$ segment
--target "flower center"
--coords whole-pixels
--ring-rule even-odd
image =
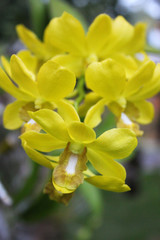
[[[72,145],[71,143],[68,143],[67,146],[62,154],[61,154],[58,166],[54,169],[53,176],[53,183],[55,187],[55,189],[57,185],[59,187],[56,189],[62,191],[63,193],[63,189],[67,189],[67,190],[74,191],[83,181],[84,176],[83,175],[83,171],[87,170],[86,165],[87,160],[86,155],[86,149],[87,148],[83,147],[83,150],[81,146],[81,151],[76,153],[71,151]],[[64,188],[61,190],[60,189],[60,188]]]
[[[126,114],[122,112],[120,117],[117,123],[117,127],[120,128],[127,128],[133,131],[134,131],[137,136],[142,136],[143,134],[143,130],[142,132],[139,128],[139,125],[134,122],[131,121]]]
[[[30,115],[29,117],[28,111],[30,111],[34,112],[35,111],[34,102],[30,102],[26,103],[24,106],[23,105],[19,111],[19,116],[24,122],[28,122],[30,119]]]
[[[22,133],[26,132],[27,131],[33,131],[40,132],[41,128],[39,125],[40,124],[38,124],[32,119],[31,119],[26,123],[25,123],[22,129]]]
[[[98,60],[98,58],[96,54],[93,53],[89,55],[86,60],[87,64],[88,65],[94,62],[97,62]]]
[[[121,118],[124,124],[129,125],[133,124],[132,123],[132,122],[125,113],[121,113]]]
[[[124,109],[126,108],[126,103],[127,105],[126,99],[124,97],[120,97],[117,101],[117,102],[120,106],[121,107]]]
[[[71,154],[69,158],[67,167],[66,168],[66,173],[72,175],[74,175],[76,170],[76,167],[78,159],[78,155]]]
[[[42,104],[46,101],[45,100],[39,97],[39,99],[38,97],[35,101],[35,109],[41,109]]]
[[[34,112],[40,109],[46,108],[44,109],[50,109],[52,110],[56,108],[56,105],[52,102],[46,102],[39,99],[38,99],[36,100],[34,101],[36,102],[29,102],[25,104],[25,105],[20,108],[19,112],[19,116],[24,122],[28,122],[30,119],[30,115],[29,117],[28,111],[30,111]]]

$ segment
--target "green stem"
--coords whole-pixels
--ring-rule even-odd
[[[84,89],[85,79],[83,75],[78,81],[77,86],[78,96],[75,100],[74,105],[76,109],[77,111],[80,103],[81,103],[85,96],[85,90]]]
[[[146,52],[151,53],[160,54],[160,49],[156,49],[151,47],[152,46],[146,45],[145,50]]]

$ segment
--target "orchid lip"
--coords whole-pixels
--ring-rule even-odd
[[[123,122],[127,125],[131,125],[132,123],[132,122],[125,113],[121,113],[121,118]]]
[[[71,154],[68,161],[68,164],[65,170],[67,174],[74,175],[76,170],[76,166],[78,161],[78,156],[74,154]]]
[[[30,119],[27,123],[27,124],[31,124],[32,125],[36,123],[33,119]]]

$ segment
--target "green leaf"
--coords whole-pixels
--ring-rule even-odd
[[[31,160],[32,166],[32,171],[28,178],[24,184],[22,188],[14,198],[13,201],[14,199],[14,205],[16,205],[22,201],[31,194],[32,191],[35,185],[38,178],[39,169],[39,165],[36,163],[32,161]]]
[[[56,202],[49,199],[48,195],[42,193],[32,204],[29,208],[20,215],[21,218],[26,221],[35,221],[40,220],[52,214],[53,211],[58,207],[59,203],[56,203]]]
[[[81,192],[88,205],[90,209],[90,213],[84,220],[83,225],[76,234],[77,238],[77,240],[87,240],[92,239],[93,235],[93,231],[101,225],[102,217],[102,212],[104,204],[101,193],[101,191],[93,186],[86,182],[85,182],[81,185],[80,189],[80,193]]]
[[[100,190],[90,184],[86,182],[85,182],[81,185],[80,190],[81,192],[88,204],[92,212],[97,216],[99,215],[100,216],[102,212],[103,202]]]
[[[31,19],[32,26],[33,30],[37,35],[38,37],[42,38],[44,28],[45,28],[46,21],[45,20],[47,11],[46,10],[46,4],[41,0],[29,0],[30,9]]]

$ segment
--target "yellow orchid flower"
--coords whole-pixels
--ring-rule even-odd
[[[113,59],[108,59],[100,63],[93,63],[87,68],[86,73],[86,82],[88,87],[95,93],[101,97],[101,100],[96,103],[88,112],[86,118],[86,122],[91,124],[94,128],[101,120],[101,115],[104,110],[104,106],[107,105],[112,112],[117,116],[118,120],[118,127],[125,127],[130,128],[135,131],[138,136],[142,134],[135,122],[142,124],[147,124],[151,122],[153,118],[154,113],[154,109],[152,103],[145,100],[155,95],[160,89],[160,63],[155,68],[155,64],[151,61],[145,61],[139,69],[129,78],[126,77],[125,70],[117,63]]]
[[[54,169],[52,177],[52,182],[56,190],[64,194],[74,192],[84,179],[88,182],[102,189],[111,191],[120,192],[128,191],[129,187],[125,183],[126,173],[124,167],[114,160],[112,158],[121,159],[129,155],[133,151],[137,144],[137,140],[134,132],[128,129],[113,129],[105,132],[96,139],[96,134],[92,128],[85,121],[81,123],[77,113],[73,107],[72,112],[68,111],[68,114],[62,111],[61,116],[57,113],[48,109],[42,109],[38,111],[29,113],[32,119],[34,119],[46,133],[40,133],[33,131],[26,132],[19,138],[21,138],[24,149],[31,159],[44,166]],[[65,149],[59,157],[55,157],[43,154],[38,151],[49,152],[58,149]],[[88,160],[99,174],[98,175],[89,170],[87,166]]]
[[[44,61],[53,57],[56,62],[67,67],[71,70],[75,72],[78,77],[82,75],[89,64],[95,61],[100,61],[109,58],[113,58],[126,68],[129,74],[133,72],[137,67],[138,61],[134,55],[139,52],[143,51],[145,42],[145,26],[143,23],[139,23],[134,26],[129,23],[121,16],[119,16],[114,20],[106,14],[102,14],[98,15],[90,26],[86,35],[82,26],[78,20],[65,11],[62,16],[51,20],[44,32],[43,43],[32,32],[22,25],[17,25],[17,31],[20,38],[29,49],[40,59]]]
[[[76,81],[74,73],[54,62],[50,60],[41,66],[37,74],[33,74],[33,71],[29,70],[18,56],[12,55],[9,66],[5,59],[3,59],[6,71],[8,74],[4,72],[2,68],[0,68],[0,87],[14,97],[17,100],[7,106],[4,112],[3,118],[4,126],[8,129],[15,129],[20,127],[24,122],[28,122],[30,120],[30,116],[28,115],[27,111],[37,111],[38,109],[45,108],[54,109],[59,106],[62,109],[64,104],[67,109],[70,108],[70,104],[65,103],[63,99],[65,97],[73,91]],[[27,128],[32,129],[33,120],[27,126]]]

